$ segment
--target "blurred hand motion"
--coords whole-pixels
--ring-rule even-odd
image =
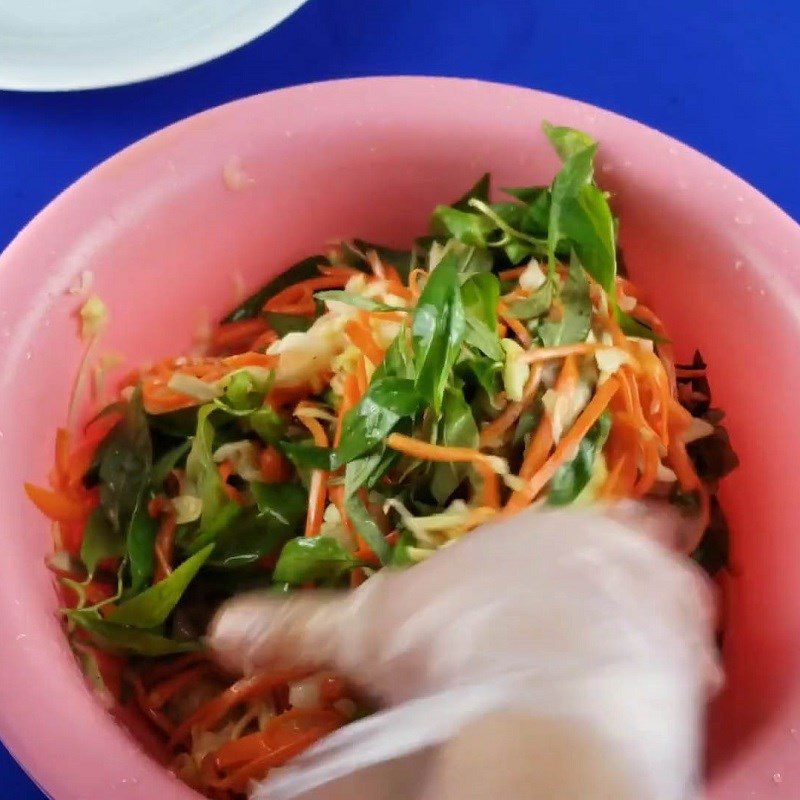
[[[208,638],[221,663],[238,672],[301,666],[335,669],[380,710],[335,732],[253,789],[254,799],[467,800],[479,798],[533,800],[688,800],[697,796],[704,703],[720,679],[713,642],[713,601],[703,575],[688,559],[671,554],[669,545],[683,536],[681,517],[669,507],[629,503],[604,516],[596,512],[530,511],[480,529],[407,571],[382,570],[350,594],[299,593],[286,599],[259,593],[235,599],[220,610]]]

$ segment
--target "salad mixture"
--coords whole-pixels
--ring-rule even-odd
[[[544,125],[563,165],[550,185],[504,189],[507,200],[492,202],[488,174],[455,203],[434,209],[430,233],[405,252],[351,240],[293,266],[236,307],[216,326],[203,357],[182,355],[142,367],[123,379],[116,398],[83,427],[58,430],[50,488],[25,485],[31,500],[52,520],[56,552],[49,562],[61,587],[68,638],[86,673],[110,706],[175,774],[212,798],[232,798],[326,734],[368,711],[336,674],[287,672],[232,678],[204,655],[200,636],[221,601],[258,586],[281,594],[323,587],[356,587],[379,568],[414,566],[483,523],[535,505],[559,506],[648,497],[675,504],[697,520],[696,534],[682,546],[712,574],[726,565],[727,530],[715,497],[718,480],[737,464],[711,399],[700,354],[690,364],[675,364],[670,336],[622,268],[616,244],[617,221],[594,177],[595,141],[578,130]],[[102,328],[103,305],[93,296],[80,312],[91,338]]]

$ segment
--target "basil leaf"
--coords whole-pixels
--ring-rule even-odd
[[[339,446],[336,452],[339,464],[344,464],[368,452],[381,443],[402,419],[415,416],[421,405],[421,399],[410,380],[401,378],[382,378],[376,381],[373,375],[373,380],[359,403],[345,414],[342,424],[342,432]]]
[[[103,444],[99,464],[100,498],[101,504],[115,529],[121,532],[126,532],[136,509],[149,482],[153,451],[147,419],[143,407],[141,391],[138,387],[125,408],[122,420],[116,425]]]
[[[250,488],[257,506],[245,510],[239,520],[219,535],[213,555],[208,563],[224,568],[237,568],[254,562],[265,556],[275,554],[287,540],[302,533],[307,513],[308,497],[304,488],[298,484],[267,484],[252,481]]]
[[[213,458],[214,428],[208,416],[216,409],[212,403],[201,407],[198,413],[197,427],[186,463],[186,477],[203,503],[200,524],[201,541],[204,546],[239,513],[239,506],[228,498],[224,485]]]
[[[284,545],[273,574],[273,582],[298,585],[314,581],[336,582],[349,571],[361,563],[335,539],[328,536],[316,536],[314,537],[299,537],[291,540]]]
[[[195,641],[177,641],[169,639],[156,632],[119,625],[101,618],[95,612],[88,610],[69,611],[67,617],[85,630],[104,648],[147,657],[157,657],[194,651],[201,649],[200,643]]]
[[[564,161],[561,171],[556,175],[551,188],[551,200],[548,227],[547,247],[548,259],[551,271],[555,269],[556,254],[559,244],[566,235],[562,227],[566,207],[577,198],[582,188],[591,183],[593,176],[593,161],[596,149],[596,144],[573,153]]]
[[[552,283],[548,281],[529,297],[515,302],[510,305],[508,309],[507,316],[512,318],[526,320],[540,317],[549,311],[551,307],[553,298],[553,288]]]
[[[157,522],[148,514],[146,498],[142,498],[141,504],[137,508],[130,523],[126,539],[126,547],[128,558],[128,565],[131,581],[130,592],[136,594],[149,584],[153,574],[154,566],[154,544],[157,532]]]
[[[446,238],[453,238],[467,245],[481,247],[486,247],[488,237],[495,228],[494,222],[482,214],[459,210],[450,206],[440,206],[435,209],[431,218],[431,229],[434,234]]]
[[[319,276],[318,266],[328,263],[326,257],[316,255],[305,259],[290,267],[246,299],[222,319],[223,322],[232,322],[259,316],[266,301],[282,290],[302,280]]]
[[[497,362],[503,359],[503,351],[497,331],[498,316],[497,310],[500,294],[500,286],[497,277],[490,273],[478,273],[470,277],[461,287],[461,297],[466,319],[466,330],[463,340]]]
[[[605,196],[594,184],[582,185],[574,197],[565,197],[562,201],[559,223],[561,236],[568,240],[587,272],[609,293],[613,294],[615,285],[614,280],[616,273],[616,236],[611,211]]]
[[[329,300],[344,303],[351,306],[369,311],[398,311],[402,312],[407,309],[378,302],[370,298],[350,292],[339,290],[320,291],[315,294],[316,299],[325,301]]]
[[[546,319],[538,326],[538,334],[544,346],[554,346],[585,341],[590,329],[592,308],[588,282],[584,271],[576,260],[572,259],[568,275],[559,295],[561,318],[557,320]]]
[[[527,205],[537,202],[542,195],[549,193],[549,187],[543,186],[529,186],[527,187],[504,187],[502,191],[507,194],[521,201]]]
[[[283,434],[286,426],[283,420],[280,416],[272,407],[267,405],[260,408],[248,416],[247,421],[248,426],[266,443],[273,444],[277,442]]]
[[[103,560],[123,556],[126,550],[124,537],[109,521],[101,506],[92,511],[85,527],[80,552],[80,557],[90,577],[94,574],[98,564]]]
[[[451,204],[454,209],[465,211],[470,210],[469,200],[476,199],[485,202],[489,202],[491,190],[491,174],[487,172],[463,195],[456,201]]]
[[[188,452],[192,443],[188,440],[177,445],[169,450],[155,463],[151,472],[150,481],[151,488],[156,492],[160,490],[171,471],[177,467],[181,460]]]
[[[390,345],[385,354],[383,360],[378,366],[373,374],[372,382],[377,382],[387,377],[413,379],[415,375],[414,369],[413,354],[407,333],[407,329],[403,327]]]
[[[597,142],[589,135],[581,131],[567,127],[554,126],[545,120],[541,125],[545,134],[562,160],[565,161],[574,155],[588,148],[596,147]]]
[[[616,306],[614,312],[622,331],[628,336],[632,336],[652,341],[656,343],[663,343],[664,339],[656,333],[649,327],[645,325]]]
[[[447,253],[431,275],[419,298],[412,320],[412,336],[417,390],[437,414],[440,408],[445,387],[459,352],[466,330],[465,316],[459,289],[458,274],[454,255]]]
[[[337,469],[342,463],[337,452],[333,449],[321,447],[309,442],[283,442],[278,442],[278,446],[283,452],[298,468],[315,469],[330,471]]]
[[[364,504],[358,496],[353,495],[345,501],[346,511],[357,532],[379,559],[382,564],[386,564],[390,556],[390,548],[380,528]]]
[[[592,427],[578,445],[578,450],[574,458],[560,466],[551,481],[547,502],[551,505],[560,506],[572,503],[580,494],[589,483],[595,463],[607,439],[611,425],[611,415],[606,411]]]
[[[133,597],[119,604],[107,620],[118,625],[124,625],[142,629],[156,628],[164,623],[179,601],[190,584],[212,552],[214,545],[210,544],[186,560],[164,579]]]
[[[347,499],[355,493],[359,488],[365,484],[383,461],[386,450],[380,449],[373,453],[353,460],[347,463],[345,470],[345,499]]]
[[[442,409],[442,416],[439,424],[440,434],[437,438],[437,443],[447,446],[477,448],[479,440],[479,431],[471,410],[462,393],[450,387],[445,394]],[[463,463],[439,463],[434,466],[430,489],[433,496],[439,504],[444,504],[467,476],[472,473],[471,465]]]

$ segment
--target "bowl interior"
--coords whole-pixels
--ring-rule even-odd
[[[150,762],[95,702],[83,685],[55,618],[56,600],[42,560],[50,545],[47,527],[22,494],[22,480],[43,480],[50,466],[53,430],[63,421],[68,395],[82,353],[74,314],[81,301],[66,291],[84,270],[94,274],[94,289],[108,305],[112,321],[102,349],[123,353],[129,365],[185,350],[203,318],[216,318],[235,301],[237,284],[250,288],[332,239],[353,236],[403,245],[424,230],[431,207],[458,195],[485,170],[492,170],[497,186],[549,181],[558,165],[538,127],[542,119],[583,128],[601,140],[599,182],[613,193],[628,270],[671,330],[680,356],[699,348],[708,362],[715,403],[727,411],[728,427],[743,465],[724,485],[721,497],[732,526],[735,575],[724,586],[728,688],[711,709],[709,773],[712,797],[744,798],[768,781],[771,797],[796,797],[800,781],[792,721],[799,709],[797,668],[800,657],[800,506],[794,503],[796,442],[800,440],[800,418],[793,412],[800,368],[797,357],[800,238],[796,225],[755,191],[697,153],[635,123],[575,102],[519,89],[452,80],[374,79],[302,87],[242,101],[181,123],[121,153],[68,191],[31,224],[0,259],[0,485],[3,628],[0,633],[0,734],[36,779],[59,800],[91,796],[130,798],[195,796]],[[64,764],[63,742],[77,735],[81,741]]]

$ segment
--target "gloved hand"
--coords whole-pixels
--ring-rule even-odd
[[[472,798],[684,800],[695,795],[702,714],[707,693],[718,678],[712,635],[713,602],[699,569],[650,540],[680,537],[678,516],[649,506],[627,506],[616,512],[623,523],[595,513],[528,511],[508,521],[487,525],[405,572],[382,571],[345,596],[302,592],[286,600],[258,594],[237,598],[222,608],[210,630],[210,642],[223,664],[240,671],[303,665],[334,668],[380,704],[381,712],[336,731],[254,789],[255,798],[358,798],[362,800]]]

